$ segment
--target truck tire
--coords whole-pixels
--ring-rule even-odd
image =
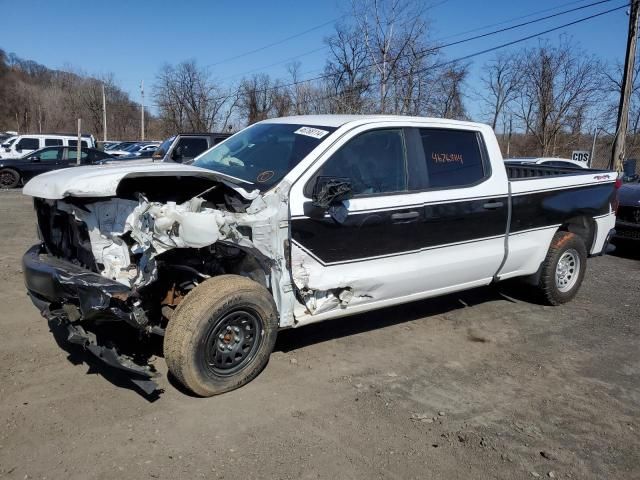
[[[558,305],[570,301],[577,293],[583,280],[586,269],[587,252],[584,243],[581,238],[572,233],[564,231],[558,231],[553,238],[547,255],[541,266],[541,273],[538,286],[547,301],[552,305]]]
[[[170,373],[184,386],[197,395],[207,397],[233,390],[253,380],[266,365],[275,343],[278,329],[278,316],[276,306],[270,293],[265,287],[247,278],[236,275],[222,275],[207,280],[193,289],[177,307],[167,326],[164,341],[164,355]]]
[[[13,169],[9,168],[0,169],[0,188],[5,189],[10,189],[15,188],[19,185],[20,181],[20,174]]]

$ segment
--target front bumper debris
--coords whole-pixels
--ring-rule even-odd
[[[67,342],[81,346],[107,365],[126,372],[132,382],[150,396],[159,386],[151,379],[159,375],[150,365],[139,365],[130,356],[119,353],[114,346],[102,344],[96,334],[85,329],[86,324],[96,325],[107,322],[124,321],[142,332],[146,326],[146,317],[136,304],[135,294],[126,286],[66,261],[47,255],[41,245],[36,245],[28,250],[23,257],[23,269],[27,290],[32,301],[44,317],[65,327],[67,331]]]

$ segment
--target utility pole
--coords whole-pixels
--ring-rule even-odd
[[[141,91],[141,140],[144,141],[145,137],[144,116],[144,82],[142,79],[140,87]]]
[[[591,151],[588,162],[588,167],[591,168],[594,159],[596,143],[597,138],[600,128],[599,126],[596,126],[594,130],[592,146]]]
[[[507,158],[510,158],[510,146],[512,135],[512,115],[510,115],[509,122],[509,127],[507,145],[506,152]]]
[[[81,118],[78,118],[77,123],[78,128],[77,135],[78,135],[77,140],[77,160],[76,162],[78,166],[81,165]]]
[[[629,23],[625,62],[621,90],[616,129],[610,164],[609,166],[612,170],[621,171],[625,153],[625,146],[628,124],[628,117],[630,98],[633,82],[633,75],[637,38],[637,34],[638,18],[640,10],[640,0],[632,0],[629,18]]]
[[[103,82],[102,86],[102,90],[103,112],[103,141],[106,142],[107,140],[107,121],[106,106],[106,102],[105,87]]]

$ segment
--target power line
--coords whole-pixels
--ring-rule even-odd
[[[628,7],[628,3],[599,13],[595,14],[555,27],[511,41],[489,48],[437,64],[429,66],[407,74],[397,76],[396,78],[403,78],[411,74],[420,74],[427,70],[439,68],[466,60],[478,56],[488,53],[547,34],[571,26],[596,18],[621,9]],[[315,101],[329,99],[338,97],[342,94],[333,94],[326,96],[312,99],[311,101]],[[309,103],[308,100],[300,103],[303,104]]]
[[[431,48],[430,50],[436,51],[440,49],[468,42],[477,39],[493,35],[542,21],[576,11],[612,1],[614,0],[602,0],[591,3],[526,22],[490,32]],[[517,20],[527,18],[532,16],[561,8],[583,2],[585,0],[577,0],[558,6],[530,13],[525,15],[500,22],[476,28],[448,36],[435,41],[436,42],[478,31],[495,26],[502,25]],[[221,80],[227,80],[239,77],[251,73],[275,66],[300,58],[329,48],[325,46],[276,62],[261,67],[257,67],[241,73],[222,78]],[[305,74],[313,73],[321,70],[321,68],[305,71]],[[445,2],[441,2],[429,8],[436,7]],[[376,64],[366,66],[366,67],[375,66]]]
[[[209,67],[215,66],[224,63],[256,53],[267,49],[287,42],[293,39],[298,38],[313,31],[317,30],[335,22],[339,19],[335,18],[333,19],[311,28],[304,31],[274,42],[252,50],[230,57],[224,59],[207,65]]]
[[[450,61],[444,63],[443,65],[453,63],[509,46],[524,41],[570,26],[604,15],[623,8],[628,8],[628,3],[623,5],[567,23],[526,37],[478,52]],[[254,93],[263,93],[323,79],[333,76],[333,74],[325,74],[298,81],[258,90]],[[432,47],[418,52],[419,55],[426,54],[432,51],[437,51],[443,48],[489,35],[495,32],[489,32],[489,33],[454,42],[437,47]],[[382,62],[375,62],[362,66],[359,70],[374,67]],[[226,100],[233,97],[233,94],[216,98],[213,100]],[[533,20],[519,25],[521,27],[530,24],[535,23],[540,20]],[[603,3],[613,0],[604,0],[596,3]],[[423,69],[414,73],[420,73],[427,69]],[[579,8],[586,8],[592,4]],[[435,68],[433,65],[427,68]],[[555,16],[562,14],[558,12]]]

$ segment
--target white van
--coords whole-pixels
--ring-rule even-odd
[[[20,158],[34,151],[45,147],[56,146],[77,146],[77,135],[61,134],[26,134],[13,137],[1,145],[0,150],[0,158]],[[91,135],[82,134],[81,147],[95,148],[95,138]]]

